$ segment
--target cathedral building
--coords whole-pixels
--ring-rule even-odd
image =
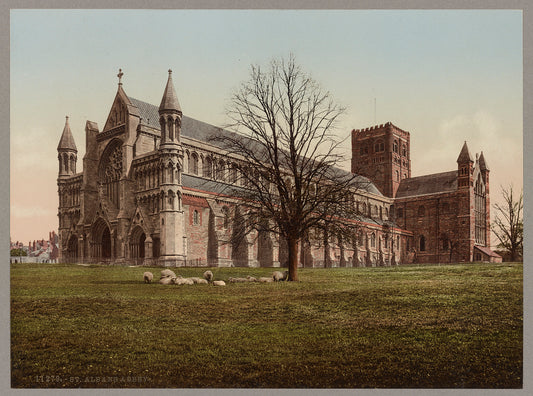
[[[59,172],[58,177],[59,259],[64,262],[107,263],[172,266],[286,266],[288,254],[284,241],[272,234],[252,232],[238,242],[232,236],[243,227],[241,212],[245,210],[235,197],[226,194],[228,186],[243,188],[236,165],[240,159],[225,152],[209,137],[230,132],[183,115],[170,70],[159,107],[128,96],[123,88],[121,71],[116,95],[102,130],[91,120],[85,124],[85,152],[82,172],[77,172],[77,149],[67,117],[58,147]],[[352,166],[367,182],[352,198],[359,214],[355,221],[360,225],[358,234],[350,241],[334,238],[325,246],[321,241],[309,240],[300,242],[300,263],[304,267],[339,266],[378,266],[413,262],[486,261],[498,259],[490,249],[489,171],[482,153],[474,162],[465,143],[458,160],[458,170],[441,174],[410,178],[409,134],[388,122],[384,125],[352,132]]]

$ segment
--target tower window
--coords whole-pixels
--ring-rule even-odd
[[[424,236],[420,236],[419,245],[420,251],[425,251],[426,249],[426,241]]]
[[[196,210],[194,210],[193,215],[193,224],[195,225],[199,225],[200,223],[200,216],[198,211]]]
[[[393,151],[396,153],[398,153],[399,149],[398,151],[398,142],[395,140],[393,143]]]

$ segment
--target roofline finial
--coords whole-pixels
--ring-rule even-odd
[[[119,69],[119,73],[117,75],[118,79],[119,77],[119,81],[118,85],[122,85],[121,79],[124,73],[123,74],[122,69]]]

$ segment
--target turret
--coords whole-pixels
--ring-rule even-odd
[[[71,130],[69,124],[68,120],[68,116],[66,116],[66,120],[63,132],[59,143],[57,149],[58,153],[59,169],[59,177],[66,177],[74,175],[76,172],[77,150]]]
[[[473,169],[474,161],[468,149],[467,143],[465,141],[457,160],[458,168],[458,188],[467,188],[471,186],[472,182]]]
[[[488,178],[490,170],[484,157],[483,151],[482,150],[478,160],[479,164],[479,168],[485,183],[487,186],[489,181]]]
[[[166,87],[163,96],[159,109],[161,132],[161,144],[160,146],[180,144],[180,136],[182,112],[173,84],[172,77],[172,70],[169,69],[169,74]]]
[[[161,251],[160,260],[165,265],[179,265],[185,261],[186,255],[186,242],[183,230],[184,214],[182,204],[182,189],[181,180],[183,157],[183,151],[180,139],[182,113],[172,81],[172,71],[169,70],[168,79],[158,112],[161,131],[161,140],[159,148],[161,176],[160,191],[162,199],[162,206],[160,212],[160,247]]]

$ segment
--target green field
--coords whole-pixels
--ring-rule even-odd
[[[299,269],[300,282],[228,284],[225,288],[206,285],[180,286],[142,283],[142,275],[146,268],[65,265],[59,264],[15,264],[11,266],[11,363],[12,387],[59,387],[300,388],[518,388],[522,386],[523,265],[504,263],[379,268]],[[215,279],[246,275],[269,276],[272,268],[214,268]],[[179,268],[174,271],[184,276],[201,276],[205,268]],[[161,268],[150,269],[158,280]]]

